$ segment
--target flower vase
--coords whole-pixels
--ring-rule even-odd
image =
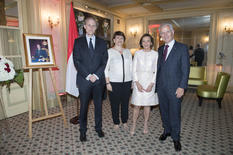
[[[0,88],[0,111],[1,115],[0,124],[0,139],[1,137],[5,140],[6,140],[7,134],[10,133],[10,128],[7,118],[6,120],[6,115],[3,97],[2,96],[2,91],[3,87],[1,85]]]

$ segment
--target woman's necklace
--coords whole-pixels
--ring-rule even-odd
[[[122,56],[123,53],[123,48],[119,49],[115,47],[113,48],[118,51]]]

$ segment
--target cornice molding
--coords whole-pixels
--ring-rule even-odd
[[[67,0],[66,2],[68,5],[71,1],[72,2],[74,3],[74,7],[77,8],[81,8],[87,12],[95,12],[97,14],[99,14],[97,10],[100,10],[105,12],[108,13],[108,14],[113,16],[113,15],[118,17],[121,18],[125,18],[126,16],[120,13],[116,12],[112,10],[110,10],[106,7],[98,3],[96,3],[90,0]],[[97,11],[90,10],[88,11],[86,8],[85,10],[85,5],[86,5],[90,7],[95,9]]]
[[[141,17],[146,17],[151,20],[152,19],[161,19],[174,17],[178,18],[182,17],[197,16],[211,14],[215,12],[220,12],[229,11],[233,10],[233,8],[231,5],[230,7],[212,8],[200,8],[192,9],[174,10],[161,12],[148,14],[141,15],[127,16],[126,19],[129,19]]]

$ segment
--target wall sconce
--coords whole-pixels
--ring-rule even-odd
[[[133,37],[136,37],[138,31],[137,28],[132,28],[131,27],[130,32]]]
[[[53,29],[53,27],[57,26],[60,22],[58,16],[56,21],[55,18],[51,18],[49,15],[48,20],[48,22],[51,29]]]
[[[233,33],[233,28],[231,28],[231,27],[226,25],[224,29],[225,31],[226,32],[230,34],[232,31]]]
[[[204,38],[204,42],[209,42],[209,36],[205,36]]]

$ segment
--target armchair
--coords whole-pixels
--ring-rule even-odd
[[[230,74],[223,72],[218,72],[216,79],[215,84],[214,86],[208,85],[202,85],[198,86],[197,91],[197,95],[199,99],[199,107],[200,105],[201,107],[203,98],[213,99],[217,100],[217,102],[220,109],[221,107],[221,102],[224,96],[230,77]]]
[[[191,66],[190,68],[190,72],[188,81],[188,85],[191,86],[197,86],[205,84],[207,84],[206,75],[206,67],[204,66]]]

